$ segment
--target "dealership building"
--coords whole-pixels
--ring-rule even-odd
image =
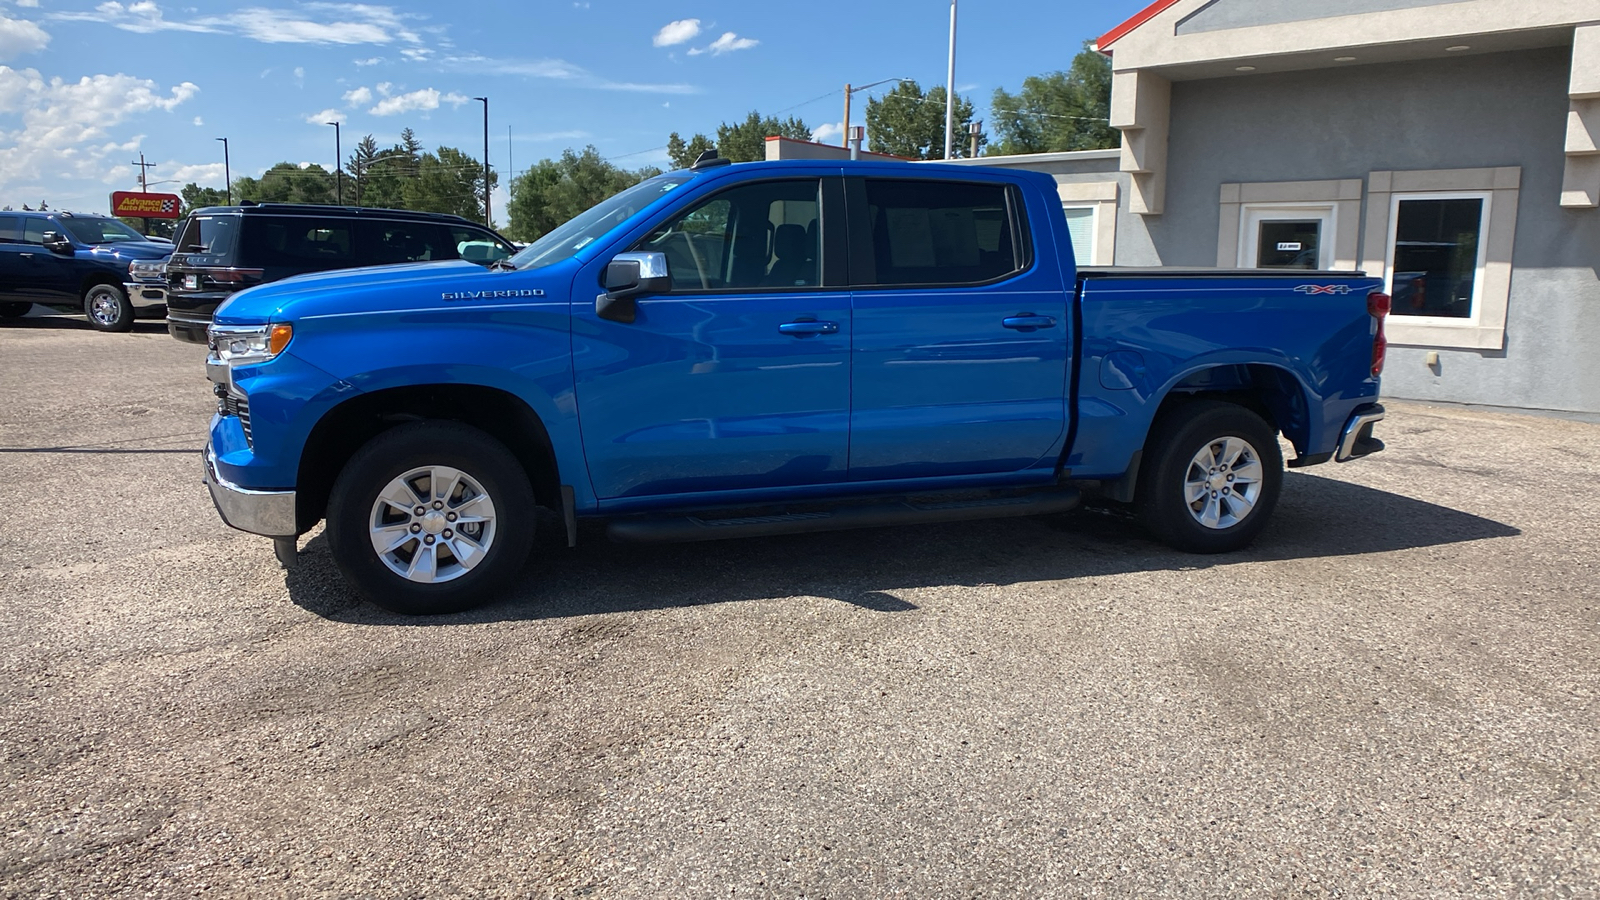
[[[1322,0],[1159,0],[1097,42],[1113,64],[1112,125],[1122,132],[1121,150],[983,158],[971,162],[1042,170],[1054,174],[1080,258],[1097,265],[1360,269],[1384,278],[1395,301],[1384,393],[1394,397],[1600,413],[1600,3],[1595,0]]]

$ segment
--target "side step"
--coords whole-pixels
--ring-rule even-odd
[[[933,499],[919,500],[905,498],[813,511],[759,515],[713,517],[710,513],[685,516],[643,516],[614,520],[608,526],[608,537],[613,541],[629,543],[691,542],[719,539],[770,536],[862,528],[1043,515],[1069,511],[1080,505],[1081,493],[1075,488],[1016,496],[946,501]]]

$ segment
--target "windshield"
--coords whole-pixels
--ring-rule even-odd
[[[61,224],[78,242],[93,245],[129,241],[144,242],[147,238],[116,219],[108,218],[64,217],[60,219]]]
[[[569,258],[584,247],[598,239],[664,194],[689,181],[692,176],[658,176],[628,188],[582,213],[539,238],[511,259],[511,263],[520,269],[545,267]]]

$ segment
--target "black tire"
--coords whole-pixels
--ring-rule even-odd
[[[91,326],[97,330],[108,332],[126,332],[132,329],[134,321],[134,310],[122,287],[107,283],[101,283],[90,286],[85,292],[83,300],[83,310]]]
[[[430,421],[404,424],[376,436],[353,455],[334,483],[328,504],[326,532],[333,557],[346,579],[365,599],[388,610],[406,615],[436,615],[463,611],[489,602],[515,578],[525,561],[534,537],[535,497],[521,463],[499,442],[479,429],[455,422]],[[449,531],[439,532],[432,558],[438,565],[460,571],[449,580],[422,584],[390,568],[390,562],[403,562],[421,552],[426,530],[412,543],[382,559],[370,535],[378,516],[411,515],[389,507],[377,512],[378,497],[396,479],[416,469],[443,465],[458,470],[480,485],[494,509],[491,539],[481,560],[469,568],[454,562],[446,550]],[[429,527],[450,527],[435,520]],[[425,491],[430,495],[437,489],[429,483]],[[448,503],[438,515],[449,513]]]
[[[27,314],[31,309],[33,304],[30,302],[4,302],[0,304],[0,319],[18,318]]]
[[[1266,525],[1282,489],[1283,463],[1275,430],[1257,414],[1237,404],[1202,399],[1173,408],[1153,427],[1140,470],[1135,506],[1141,523],[1154,537],[1177,549],[1194,553],[1223,553],[1237,550],[1249,545]],[[1243,441],[1261,468],[1253,504],[1246,508],[1241,495],[1235,495],[1229,482],[1250,477],[1243,463],[1236,477],[1231,466],[1221,465],[1203,471],[1196,464],[1192,475],[1212,481],[1192,507],[1187,483],[1197,456],[1207,449],[1217,450],[1229,438]],[[1220,509],[1212,524],[1202,523],[1201,518]]]

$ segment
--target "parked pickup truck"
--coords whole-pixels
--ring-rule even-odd
[[[216,310],[207,368],[220,404],[204,454],[205,480],[224,520],[235,528],[275,538],[279,558],[290,565],[299,537],[325,518],[327,544],[346,579],[375,604],[406,613],[440,613],[479,604],[519,577],[533,541],[536,506],[549,507],[575,545],[581,520],[602,520],[614,541],[675,541],[1066,512],[1088,493],[1131,505],[1152,534],[1180,550],[1207,553],[1240,549],[1265,527],[1283,482],[1279,433],[1296,449],[1290,467],[1353,459],[1374,452],[1387,299],[1375,277],[1318,271],[1076,270],[1055,183],[1047,174],[882,162],[775,162],[732,165],[704,158],[691,169],[657,176],[615,195],[489,269],[461,259],[311,275],[239,292]]]

